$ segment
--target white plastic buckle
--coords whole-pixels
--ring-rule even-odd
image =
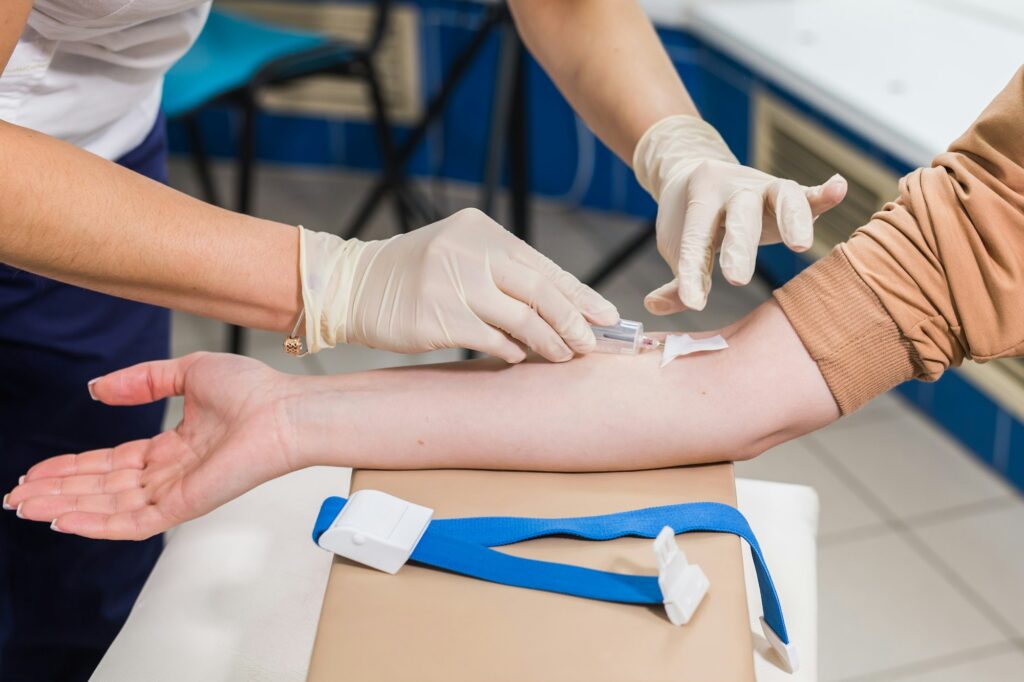
[[[698,565],[688,563],[685,555],[676,543],[674,530],[666,525],[659,533],[654,542],[654,550],[659,568],[658,582],[663,596],[663,601],[670,621],[676,626],[687,625],[709,589],[709,580]]]
[[[796,647],[793,643],[785,644],[773,629],[767,623],[763,616],[760,619],[762,630],[766,639],[779,658],[785,671],[789,673],[793,673],[797,671],[800,665]]]
[[[318,543],[322,548],[354,561],[394,575],[407,561],[431,521],[433,510],[377,490],[361,490],[352,494],[329,528],[321,534]]]

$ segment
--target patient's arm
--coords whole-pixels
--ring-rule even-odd
[[[559,368],[540,362],[507,367],[491,362],[475,362],[378,371],[318,379],[309,383],[297,402],[296,414],[303,457],[315,464],[343,464],[373,468],[419,468],[452,467],[578,471],[638,469],[752,457],[773,445],[820,427],[838,417],[838,410],[818,370],[777,305],[768,303],[723,332],[731,346],[726,350],[683,357],[660,369],[661,352],[649,352],[636,357],[590,354]]]
[[[55,530],[100,538],[144,538],[206,513],[271,478],[317,463],[370,468],[461,467],[579,471],[649,468],[748,457],[774,444],[826,424],[839,412],[818,370],[776,304],[770,302],[725,331],[730,348],[680,359],[659,370],[660,352],[632,357],[593,354],[561,365],[540,362],[509,366],[489,360],[313,378],[280,374],[251,359],[221,354],[194,354],[181,359],[146,363],[107,375],[91,387],[97,398],[111,405],[139,404],[172,395],[185,395],[184,418],[177,428],[153,438],[82,454],[57,456],[35,466],[3,502],[25,518],[55,523]]]

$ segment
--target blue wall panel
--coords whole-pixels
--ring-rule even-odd
[[[978,455],[980,459],[990,466],[995,466],[995,439],[998,408],[979,390],[956,372],[947,372],[936,385],[930,408],[930,416],[948,432]]]
[[[1006,459],[1006,476],[1020,491],[1024,492],[1024,423],[1014,420],[1011,425],[1008,441],[1008,455]]]
[[[751,154],[750,134],[751,102],[755,81],[748,71],[742,69],[732,61],[712,49],[706,47],[700,50],[700,64],[702,92],[697,104],[702,116],[719,131],[741,163],[749,163]]]

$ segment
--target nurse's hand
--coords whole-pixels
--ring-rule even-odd
[[[103,376],[90,387],[95,398],[109,405],[137,405],[176,395],[185,396],[183,420],[176,428],[149,439],[130,442],[111,448],[54,457],[34,465],[5,501],[25,519],[54,523],[54,530],[98,539],[141,540],[208,512],[268,480],[305,466],[296,455],[297,433],[287,398],[300,390],[291,376],[279,373],[252,359],[224,354],[195,353],[179,359],[144,363]]]
[[[747,285],[753,276],[758,246],[781,241],[796,252],[808,249],[813,242],[813,219],[840,203],[846,194],[846,181],[836,174],[821,186],[807,187],[739,164],[715,129],[697,117],[679,115],[660,120],[643,135],[634,151],[633,166],[639,182],[658,201],[657,234],[658,250],[672,270],[675,279],[646,295],[645,306],[651,313],[665,315],[686,309],[702,310],[707,302],[715,253],[719,250],[722,273],[732,285]]]
[[[404,353],[422,352],[443,348],[468,348],[499,357],[512,364],[526,358],[524,345],[551,361],[560,362],[594,349],[596,342],[589,324],[612,325],[620,319],[614,306],[560,267],[477,210],[467,208],[441,221],[385,241],[363,242],[303,230],[300,246],[307,343],[311,352],[339,343],[353,343]]]

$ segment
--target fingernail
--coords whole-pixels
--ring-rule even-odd
[[[18,481],[18,485],[22,485],[25,481],[26,479],[26,475],[21,475],[23,476],[20,476]]]
[[[10,511],[15,509],[14,507],[8,504],[9,493],[3,496],[2,506],[3,510]]]
[[[835,193],[840,193],[845,192],[848,185],[846,180],[843,176],[836,174],[822,187],[822,192],[823,194],[826,187]]]
[[[688,308],[694,311],[703,311],[706,306],[707,300],[707,296],[706,294],[698,298],[694,298],[689,302],[684,301],[684,305]]]
[[[93,390],[93,386],[100,378],[95,378],[87,382],[87,388],[90,396],[92,400],[97,401],[98,399]]]
[[[691,286],[682,292],[680,297],[684,305],[688,308],[694,311],[702,311],[706,304],[709,292],[703,289],[702,282],[696,282]]]
[[[20,503],[22,504],[19,504],[16,510],[16,516],[23,519],[25,518],[22,514],[22,508],[24,503]]]
[[[51,523],[50,528],[54,531],[61,533],[65,533],[65,531],[64,531],[58,527],[56,518]]]
[[[665,312],[668,306],[666,302],[658,297],[648,296],[645,300],[645,307],[653,313],[661,313]]]

